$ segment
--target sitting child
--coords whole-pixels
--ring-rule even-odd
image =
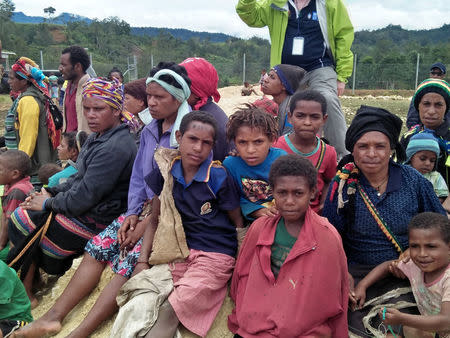
[[[293,127],[293,132],[280,136],[274,147],[280,148],[290,153],[296,153],[309,160],[315,167],[318,172],[317,183],[317,192],[315,197],[311,202],[311,208],[318,213],[322,210],[330,183],[336,173],[337,158],[335,148],[326,144],[318,135],[326,122],[328,115],[326,114],[327,108],[326,99],[320,92],[313,90],[306,90],[298,92],[292,96],[290,103],[290,109],[288,113],[288,120]]]
[[[339,234],[326,218],[318,216],[309,206],[315,193],[317,181],[317,172],[309,161],[295,154],[290,154],[276,159],[271,168],[269,178],[279,215],[272,217],[261,217],[252,224],[240,250],[232,280],[230,294],[235,303],[235,308],[228,319],[228,328],[239,337],[347,337],[348,277],[346,257]]]
[[[34,320],[31,314],[31,304],[24,287],[17,275],[15,270],[7,266],[4,262],[0,260],[0,283],[1,287],[0,298],[0,337],[9,337],[16,330]]]
[[[88,136],[86,132],[82,131],[72,132],[63,133],[62,137],[61,142],[57,149],[58,153],[58,159],[62,162],[63,166],[63,170],[52,175],[48,180],[48,187],[53,187],[65,182],[70,176],[74,175],[78,171],[75,163],[77,159],[82,147],[86,140]]]
[[[284,150],[271,147],[277,136],[277,126],[273,117],[256,107],[248,106],[249,107],[236,111],[230,118],[227,127],[227,137],[229,142],[233,141],[237,150],[238,156],[230,156],[225,159],[223,163],[240,188],[240,202],[241,210],[245,218],[251,221],[257,218],[265,215],[272,216],[277,214],[276,208],[273,206],[272,199],[273,201],[272,191],[268,182],[269,171],[272,164],[278,157],[287,154]]]
[[[55,175],[63,170],[62,167],[55,163],[46,163],[39,168],[38,173],[38,177],[44,188],[48,187],[49,181],[49,179]]]
[[[186,115],[181,122],[180,129],[176,132],[176,136],[181,156],[174,159],[170,172],[174,178],[172,194],[176,208],[179,212],[186,237],[189,254],[185,261],[170,263],[174,288],[160,310],[157,322],[151,329],[147,337],[173,337],[180,321],[189,330],[199,336],[205,337],[225,297],[227,290],[227,283],[232,274],[237,247],[236,227],[243,227],[239,207],[239,196],[233,180],[219,163],[208,160],[217,135],[217,127],[214,119],[210,114],[195,111]],[[151,225],[146,229],[140,255],[134,274],[149,268],[149,260],[155,230],[157,226],[161,203],[157,197],[153,197],[152,204]],[[159,168],[155,168],[145,180],[155,194],[159,196],[163,188],[164,179]]]
[[[397,264],[397,268],[402,271],[410,281],[420,315],[405,314],[394,308],[382,308],[380,315],[386,325],[400,324],[423,331],[436,332],[442,337],[450,337],[450,222],[444,215],[430,212],[424,212],[413,217],[409,225],[409,243],[410,259],[406,264],[402,261]],[[359,282],[355,289],[355,298],[349,297],[355,306],[360,307],[364,304],[367,288],[390,273],[390,265],[396,261],[387,261],[377,266],[363,279]],[[416,332],[414,337],[420,336]]]
[[[7,246],[8,242],[8,222],[11,215],[14,211],[34,189],[30,181],[29,173],[31,169],[31,161],[28,155],[24,151],[10,149],[0,155],[0,185],[5,185],[4,192],[2,199],[2,207],[3,211],[1,220],[0,231],[0,251],[4,250]]]
[[[417,170],[432,183],[435,192],[442,203],[449,194],[449,190],[445,181],[441,174],[436,169],[436,164],[439,157],[440,151],[439,143],[432,133],[425,132],[414,134],[411,138],[406,149],[407,159],[406,163],[410,165]]]
[[[241,90],[241,96],[250,96],[253,92],[256,95],[258,95],[252,85],[248,82],[244,82],[244,85],[242,89]]]

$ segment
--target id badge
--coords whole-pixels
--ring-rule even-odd
[[[292,53],[292,55],[303,55],[304,47],[304,37],[300,37],[298,36],[293,38]]]

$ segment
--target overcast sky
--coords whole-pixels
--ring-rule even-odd
[[[65,12],[93,18],[103,19],[109,16],[116,16],[126,21],[132,26],[144,26],[178,28],[182,28],[199,31],[220,32],[244,38],[253,36],[268,37],[267,28],[248,28],[240,19],[235,12],[235,6],[238,0],[195,0],[187,1],[176,0],[156,1],[128,0],[124,1],[110,0],[80,0],[74,1],[40,0],[13,0],[17,11],[22,11],[27,15],[44,16],[43,8],[51,6],[56,9],[55,15]],[[446,23],[450,23],[450,9],[449,0],[344,0],[346,4],[356,30],[367,29],[371,30],[384,27],[390,24],[400,25],[406,29],[427,29],[439,27]]]

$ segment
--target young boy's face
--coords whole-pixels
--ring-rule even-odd
[[[239,155],[249,166],[255,166],[261,164],[266,158],[268,154],[270,148],[273,142],[266,134],[264,134],[260,128],[252,128],[248,126],[241,126],[237,131],[236,136],[234,142]]]
[[[282,93],[285,89],[281,82],[280,78],[279,77],[274,70],[270,70],[267,76],[265,76],[262,86],[262,92],[267,95],[278,95]]]
[[[176,138],[179,145],[179,149],[181,156],[182,164],[184,168],[191,167],[199,167],[208,157],[214,145],[214,128],[209,124],[198,121],[191,121],[189,124],[187,129],[182,136],[178,130],[176,133]]]
[[[426,150],[422,150],[424,151],[419,151],[412,156],[411,161],[411,166],[413,167],[421,173],[424,174],[433,171],[436,161],[436,157],[437,159],[436,153]]]
[[[9,184],[16,178],[17,174],[17,170],[13,170],[9,168],[7,161],[4,157],[0,156],[0,185],[5,185]]]
[[[284,218],[285,222],[300,222],[300,226],[303,221],[305,213],[309,206],[310,202],[314,197],[316,192],[315,188],[310,189],[307,179],[301,176],[283,176],[276,178],[273,190],[273,194],[276,207],[280,215]]]
[[[315,101],[309,101],[301,100],[296,103],[295,109],[289,113],[289,121],[293,126],[294,132],[296,136],[300,139],[309,140],[314,139],[321,128],[325,123],[327,119],[327,115],[324,115],[322,111],[322,107],[320,103]]]
[[[427,274],[427,279],[430,281],[434,280],[444,272],[450,262],[449,258],[450,256],[450,244],[445,242],[439,229],[438,228],[416,229],[418,228],[409,230],[409,240],[410,256],[413,261],[423,272]]]

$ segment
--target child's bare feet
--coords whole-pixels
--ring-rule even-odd
[[[21,329],[15,332],[16,337],[32,338],[36,337],[36,338],[45,336],[49,334],[54,334],[60,331],[62,327],[60,321],[46,319],[44,316],[30,324],[27,325]]]

